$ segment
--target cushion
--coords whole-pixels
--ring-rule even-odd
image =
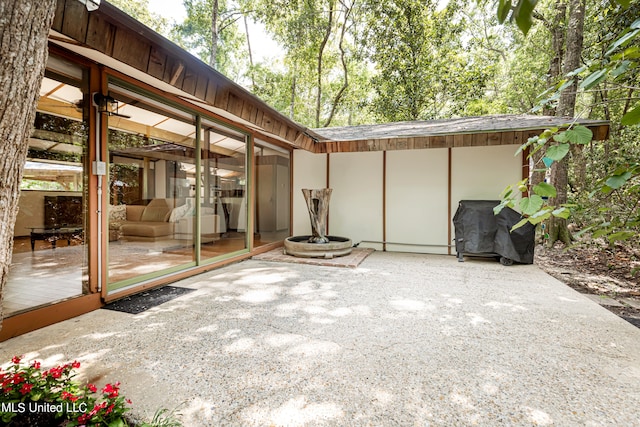
[[[170,222],[176,222],[180,219],[188,215],[189,215],[191,208],[188,204],[184,204],[184,205],[172,209],[168,220]]]
[[[127,206],[123,204],[121,205],[110,205],[109,208],[109,221],[125,221],[127,218]]]
[[[146,207],[142,205],[128,205],[127,207],[126,220],[129,221],[140,221],[141,219],[142,214],[144,211]]]
[[[121,225],[121,230],[124,236],[130,236],[147,237],[151,238],[167,236],[173,234],[173,224],[166,222],[148,222],[130,223],[131,222]]]
[[[147,207],[164,207],[168,208],[170,206],[166,203],[168,202],[164,199],[158,198],[157,199],[153,199],[148,203]]]
[[[148,205],[145,208],[139,221],[148,222],[164,222],[167,217],[167,214],[171,211],[165,204],[165,207],[156,206],[152,206]]]

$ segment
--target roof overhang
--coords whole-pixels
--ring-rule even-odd
[[[592,131],[596,141],[608,139],[609,129],[609,121],[585,120],[571,118],[528,115],[493,115],[491,116],[469,117],[439,120],[399,122],[375,125],[368,125],[315,129],[315,133],[320,136],[317,152],[348,152],[457,147],[470,146],[503,145],[520,144],[550,128],[557,127],[561,128],[573,123],[584,125]]]
[[[98,10],[90,12],[77,0],[58,0],[56,14],[50,35],[50,42],[181,99],[231,123],[242,126],[267,140],[275,141],[294,148],[300,148],[316,153],[372,151],[519,144],[551,127],[560,127],[576,122],[591,128],[596,140],[608,139],[609,122],[526,115],[503,115],[424,121],[399,122],[386,124],[354,126],[310,130],[283,115],[260,99],[181,48],[103,0]]]
[[[283,115],[251,93],[186,51],[108,3],[102,1],[98,10],[90,12],[77,0],[58,0],[57,9],[49,39],[54,44],[184,100],[227,120],[265,137],[295,148],[303,148],[313,151],[314,142],[318,138],[313,132]]]

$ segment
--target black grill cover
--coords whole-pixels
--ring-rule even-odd
[[[496,255],[521,263],[529,264],[533,263],[535,240],[535,226],[528,223],[511,232],[511,228],[522,219],[522,215],[510,208],[505,207],[498,215],[494,215],[493,208],[498,205],[500,201],[476,200],[464,200],[459,202],[458,208],[454,216],[453,221],[455,228],[455,246],[458,254],[464,254],[485,256]]]

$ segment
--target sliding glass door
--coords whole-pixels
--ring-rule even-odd
[[[108,227],[108,278],[110,291],[195,264],[194,220],[196,216],[196,130],[194,117],[190,114],[121,87],[112,86],[106,103],[108,126],[109,186]]]
[[[13,256],[4,293],[4,312],[6,316],[49,305],[56,302],[89,293],[87,243],[88,237],[86,209],[88,188],[86,171],[88,139],[88,75],[87,70],[51,55],[41,89],[33,131],[29,141],[29,147],[22,180],[18,214],[14,228]]]
[[[202,120],[202,151],[200,182],[201,206],[201,258],[206,261],[248,249],[247,234],[247,222],[248,202],[246,161],[247,136],[225,126],[206,120]]]
[[[254,246],[259,246],[270,243],[282,241],[290,235],[290,156],[289,151],[258,140],[254,148],[256,185],[256,204],[255,215],[256,233],[254,237]]]

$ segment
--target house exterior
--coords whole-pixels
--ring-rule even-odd
[[[15,230],[14,253],[5,295],[2,340],[97,309],[108,302],[278,248],[287,236],[310,233],[308,215],[300,189],[333,187],[329,223],[330,234],[346,236],[363,246],[380,250],[451,254],[452,216],[460,199],[495,199],[506,186],[529,175],[525,153],[514,156],[517,147],[549,126],[564,124],[564,119],[524,116],[501,116],[310,130],[296,123],[197,59],[106,2],[90,13],[78,0],[59,0],[49,39],[49,57],[29,149]],[[607,138],[607,122],[587,121],[597,140]]]

